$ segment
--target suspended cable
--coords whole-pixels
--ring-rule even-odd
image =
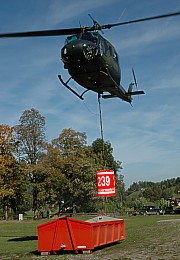
[[[103,165],[105,166],[104,150],[104,140],[103,131],[102,116],[101,104],[100,100],[101,96],[99,92],[98,94],[98,98],[99,110],[100,126],[100,130],[102,143],[102,153]]]

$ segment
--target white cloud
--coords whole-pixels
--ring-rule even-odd
[[[121,55],[130,55],[137,54],[140,52],[147,52],[147,47],[151,47],[152,52],[153,48],[157,48],[158,44],[163,43],[167,44],[166,43],[166,41],[171,41],[176,40],[180,37],[179,26],[175,19],[174,21],[168,24],[160,22],[157,22],[153,24],[151,23],[146,23],[126,26],[121,29],[121,28],[111,29],[116,31],[116,34],[115,31],[111,32],[112,36],[112,42],[113,40],[115,46],[117,46],[117,50],[123,54]]]
[[[113,0],[92,0],[90,1],[78,0],[76,1],[65,1],[67,2],[61,1],[53,1],[50,6],[49,11],[50,12],[47,19],[48,23],[49,24],[58,25],[62,22],[69,20],[75,17],[77,17],[78,18],[81,14],[86,13],[88,14],[91,10],[100,8],[102,6],[104,7],[109,4],[113,2]],[[73,27],[77,27],[79,21],[77,18],[77,24]]]

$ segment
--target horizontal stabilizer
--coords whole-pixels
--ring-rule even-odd
[[[144,91],[134,91],[132,92],[127,92],[127,95],[131,96],[136,95],[146,94],[145,93]]]

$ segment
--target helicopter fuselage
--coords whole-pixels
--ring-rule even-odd
[[[127,95],[126,91],[120,84],[121,74],[118,57],[117,53],[113,45],[110,43],[97,32],[87,32],[77,35],[72,35],[67,38],[64,46],[61,51],[61,57],[64,64],[64,68],[67,69],[72,78],[80,85],[89,90],[102,94],[106,92],[110,95],[103,96],[106,98],[114,97],[118,97],[128,102],[131,102],[131,97]]]

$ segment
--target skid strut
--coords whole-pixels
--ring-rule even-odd
[[[83,96],[88,90],[88,89],[84,91],[81,95],[79,94],[69,86],[68,87],[68,82],[73,78],[71,77],[69,78],[67,82],[64,82],[61,76],[62,75],[58,75],[58,77],[61,83],[74,94],[82,100],[84,100]]]

